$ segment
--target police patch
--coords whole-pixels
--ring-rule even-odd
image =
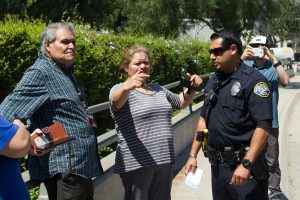
[[[264,97],[268,97],[270,93],[270,90],[268,86],[263,82],[260,82],[256,84],[254,88],[254,93],[258,95],[259,96]]]

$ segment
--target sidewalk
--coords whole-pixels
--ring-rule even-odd
[[[300,161],[298,157],[300,154],[300,136],[299,132],[300,128],[300,74],[296,73],[294,77],[291,78],[291,83],[286,87],[279,88],[280,98],[278,107],[280,126],[280,134],[279,138],[280,150],[280,161],[282,177],[281,187],[284,193],[288,198],[290,200],[296,200],[300,199],[300,193],[299,189],[300,183]],[[183,182],[185,181],[184,166],[174,178],[171,195],[172,195],[172,200],[212,200],[211,185],[211,180],[210,165],[208,161],[200,152],[197,159],[198,165],[204,171],[199,188],[195,189],[188,186]]]
[[[280,161],[286,161],[281,163],[282,175],[283,179],[281,183],[282,188],[289,200],[296,200],[300,199],[300,190],[299,192],[300,184],[300,161],[298,156],[300,155],[300,134],[299,136],[300,124],[299,122],[300,118],[300,73],[296,73],[295,77],[291,78],[291,83],[286,89],[281,92],[280,101],[279,102],[282,110],[279,110],[280,114],[280,122],[285,124],[280,124],[281,128],[280,130],[282,134],[280,135],[279,140],[283,142],[280,143],[280,149],[282,153],[280,155]],[[282,120],[285,115],[285,122]],[[288,112],[285,114],[283,110]],[[288,101],[288,104],[283,103]]]

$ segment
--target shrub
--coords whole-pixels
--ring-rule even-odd
[[[100,32],[93,29],[88,25],[76,24],[77,44],[77,60],[75,64],[75,76],[77,81],[86,88],[87,98],[88,105],[94,105],[108,100],[109,89],[115,84],[124,81],[124,76],[118,72],[119,63],[124,49],[134,44],[142,44],[147,46],[153,55],[151,82],[156,82],[162,85],[177,81],[182,76],[184,71],[200,74],[204,74],[210,72],[209,56],[207,51],[208,44],[193,40],[181,40],[174,38],[169,38],[153,36],[139,36],[128,34],[115,34],[104,31]],[[2,91],[0,95],[0,102],[10,93],[21,78],[25,70],[34,63],[40,48],[40,33],[45,26],[44,22],[40,20],[26,20],[6,19],[0,23],[0,90]],[[113,128],[113,123],[110,119],[109,113],[106,110],[105,113],[96,114],[96,118],[100,125],[97,131],[98,135],[105,132],[107,128]],[[101,121],[108,125],[108,127],[101,126]]]

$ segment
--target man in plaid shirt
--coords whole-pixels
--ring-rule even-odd
[[[0,105],[0,114],[9,120],[13,120],[16,117],[22,121],[27,123],[31,131],[51,125],[56,122],[61,122],[69,136],[76,137],[75,141],[61,145],[51,151],[41,156],[30,155],[28,163],[31,180],[36,180],[44,182],[48,192],[49,199],[76,199],[80,200],[89,199],[93,199],[93,187],[92,178],[101,174],[102,168],[97,155],[97,142],[92,125],[89,122],[89,116],[80,96],[79,88],[73,76],[73,66],[76,56],[75,35],[74,26],[70,23],[55,23],[47,26],[43,31],[41,35],[42,43],[41,50],[35,63],[27,69],[22,78],[14,90]]]

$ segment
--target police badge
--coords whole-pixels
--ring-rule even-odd
[[[235,82],[232,86],[231,90],[231,94],[232,96],[236,96],[240,90],[241,88],[241,84],[239,82]]]

